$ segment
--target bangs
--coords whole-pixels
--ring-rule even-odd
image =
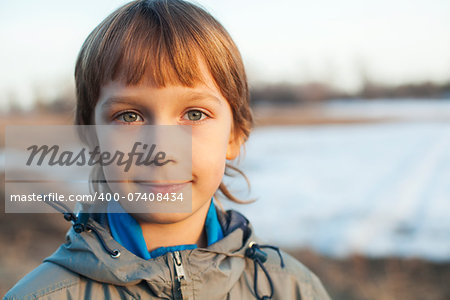
[[[106,31],[102,39],[105,41],[98,53],[102,53],[97,60],[99,64],[97,70],[98,82],[103,84],[110,80],[120,79],[129,84],[134,85],[143,80],[157,87],[162,87],[172,84],[180,84],[186,86],[192,86],[196,83],[202,81],[198,67],[199,59],[203,56],[200,47],[200,42],[196,38],[192,26],[192,22],[188,21],[182,26],[175,26],[151,7],[151,1],[146,7],[141,3],[136,7],[131,6],[123,12],[123,17],[120,13]],[[171,14],[172,18],[180,19],[178,16]]]
[[[128,24],[116,25],[120,28],[110,28],[118,33],[113,42],[108,44],[109,49],[105,49],[104,61],[102,65],[106,68],[103,73],[111,80],[118,78],[122,79],[128,84],[136,84],[143,79],[157,87],[162,87],[172,84],[180,84],[186,86],[191,86],[200,81],[198,66],[199,45],[187,28],[182,26],[172,27],[151,10],[145,10],[140,14],[136,14],[134,19]],[[181,39],[176,37],[186,37]]]

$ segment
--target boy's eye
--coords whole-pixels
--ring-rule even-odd
[[[190,121],[199,121],[203,119],[206,115],[202,111],[198,110],[190,110],[185,114]]]
[[[130,111],[122,113],[115,118],[121,122],[126,123],[140,122],[143,121],[142,117],[138,114],[134,112]]]

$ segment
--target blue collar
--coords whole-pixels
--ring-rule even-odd
[[[107,207],[107,217],[112,237],[124,247],[134,254],[146,260],[157,257],[169,252],[180,250],[193,249],[197,248],[197,244],[177,245],[178,246],[161,247],[149,252],[143,236],[142,230],[138,222],[129,214],[122,207],[119,202],[111,201]],[[208,246],[220,240],[224,237],[222,228],[219,222],[212,198],[205,222],[205,227]]]

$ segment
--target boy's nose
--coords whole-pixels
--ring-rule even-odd
[[[155,115],[150,121],[149,123],[152,125],[177,125],[177,119],[171,116],[165,115]]]

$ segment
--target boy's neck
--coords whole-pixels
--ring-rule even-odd
[[[194,213],[185,219],[176,223],[165,224],[153,223],[138,221],[141,227],[144,239],[146,243],[149,252],[161,247],[175,246],[180,245],[195,244],[199,247],[207,247],[207,241],[206,232],[204,227],[206,218],[210,205],[210,201],[208,201]]]

